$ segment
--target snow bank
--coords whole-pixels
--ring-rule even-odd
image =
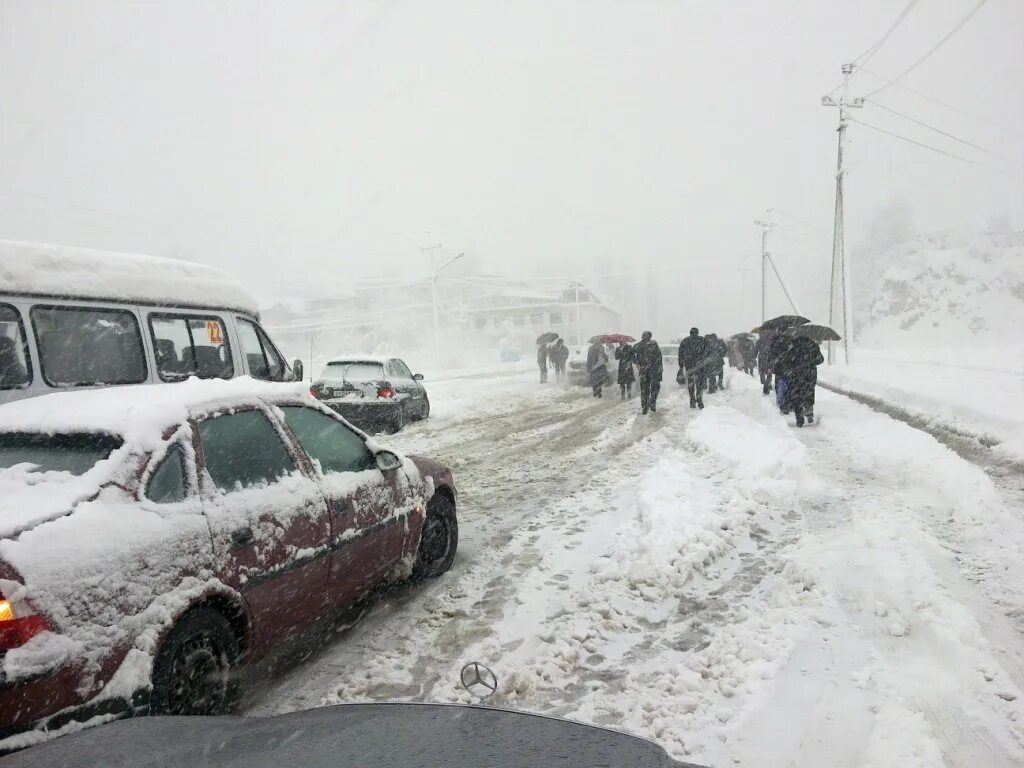
[[[998,347],[893,349],[858,349],[854,365],[821,366],[819,373],[820,380],[848,392],[869,396],[889,403],[929,423],[975,436],[994,446],[998,455],[1024,462],[1024,346],[1002,346]]]
[[[0,294],[22,294],[145,303],[163,306],[190,306],[241,310],[255,316],[259,313],[257,301],[225,272],[210,266],[167,258],[109,252],[56,245],[0,240]]]

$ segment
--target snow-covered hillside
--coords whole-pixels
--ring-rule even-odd
[[[862,259],[867,293],[856,300],[859,343],[871,347],[916,346],[996,346],[1007,340],[1019,340],[1024,323],[1024,232],[983,232],[968,236],[950,233],[932,234],[897,245]]]

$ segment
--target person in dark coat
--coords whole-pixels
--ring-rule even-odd
[[[548,348],[546,344],[539,344],[537,354],[537,363],[540,370],[540,383],[547,383],[547,378],[548,368],[547,364],[548,360]]]
[[[705,369],[706,375],[709,381],[708,388],[708,393],[714,393],[719,389],[723,389],[725,359],[728,354],[728,346],[716,334],[710,333],[705,338],[708,348],[709,362]]]
[[[772,378],[778,356],[784,350],[786,340],[780,333],[773,331],[766,331],[761,334],[755,347],[755,354],[760,378],[763,388],[763,392],[766,396],[771,392],[773,387]]]
[[[621,399],[632,398],[632,387],[635,380],[635,376],[633,366],[635,358],[634,348],[626,342],[622,342],[614,351],[614,355],[618,363],[618,371],[617,382],[620,387]]]
[[[639,379],[641,399],[642,414],[657,411],[657,401],[663,377],[663,360],[661,348],[653,339],[651,331],[643,331],[641,342],[637,343],[633,351],[639,371]]]
[[[563,339],[559,338],[549,349],[549,357],[555,370],[556,380],[560,381],[564,378],[566,366],[569,355],[569,350],[566,346]]]
[[[755,352],[755,344],[749,336],[743,335],[738,337],[736,346],[740,360],[739,368],[744,372],[752,376],[756,357]]]
[[[691,408],[704,408],[703,395],[705,379],[705,368],[709,354],[706,340],[700,334],[698,328],[690,328],[689,336],[680,343],[678,356],[679,366],[685,372]]]
[[[805,419],[812,424],[814,420],[814,407],[817,376],[817,366],[825,361],[817,342],[811,339],[798,336],[792,340],[778,360],[778,366],[785,379],[785,390],[783,394],[784,411],[792,410],[796,417],[797,427],[804,427]]]
[[[610,376],[608,370],[609,358],[603,346],[596,342],[588,348],[587,366],[594,397],[600,399],[603,395],[603,387],[610,383]]]

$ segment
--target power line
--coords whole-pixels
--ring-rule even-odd
[[[804,225],[806,227],[810,229],[826,235],[830,235],[833,234],[826,229],[813,224],[812,223],[785,210],[776,207],[772,209],[786,217]]]
[[[916,69],[936,52],[957,32],[984,6],[987,0],[978,0],[975,6],[955,25],[953,29],[942,38],[923,55],[890,82],[865,95],[864,99],[873,96],[892,85],[896,84],[906,76]]]
[[[985,153],[1003,158],[1013,162],[1012,158],[1005,157],[994,151],[957,136],[918,119],[887,106],[878,102],[873,99],[869,99],[870,103],[883,110],[891,113],[942,135],[948,138]]]
[[[848,117],[850,121],[879,132],[926,149],[930,150],[951,158],[973,165],[984,166],[985,164],[966,158],[936,147],[915,140],[854,118]]]
[[[1019,130],[992,121],[986,118],[968,111],[948,102],[941,100],[903,83],[899,83],[888,77],[866,69],[862,65],[857,68],[869,76],[874,77],[890,85],[894,85],[903,90],[925,100],[995,128],[1017,134]],[[872,98],[872,103],[876,103]]]
[[[853,60],[853,63],[860,65],[864,64],[872,58],[918,3],[920,0],[909,0],[909,1],[894,22],[882,37],[873,45]]]

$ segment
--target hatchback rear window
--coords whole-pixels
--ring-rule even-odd
[[[353,382],[380,381],[384,379],[384,372],[382,364],[362,362],[346,362],[342,363],[329,363],[320,377],[324,380],[340,382],[344,381]]]
[[[75,307],[47,307],[35,306],[30,313],[39,351],[42,374],[47,383],[54,387],[93,385],[141,383],[146,379],[146,369],[142,338],[136,318],[131,312],[116,309]]]
[[[123,443],[121,439],[111,435],[92,433],[78,433],[53,435],[32,433],[0,433],[0,470],[23,464],[32,465],[37,471],[55,471],[81,475],[106,458]]]

